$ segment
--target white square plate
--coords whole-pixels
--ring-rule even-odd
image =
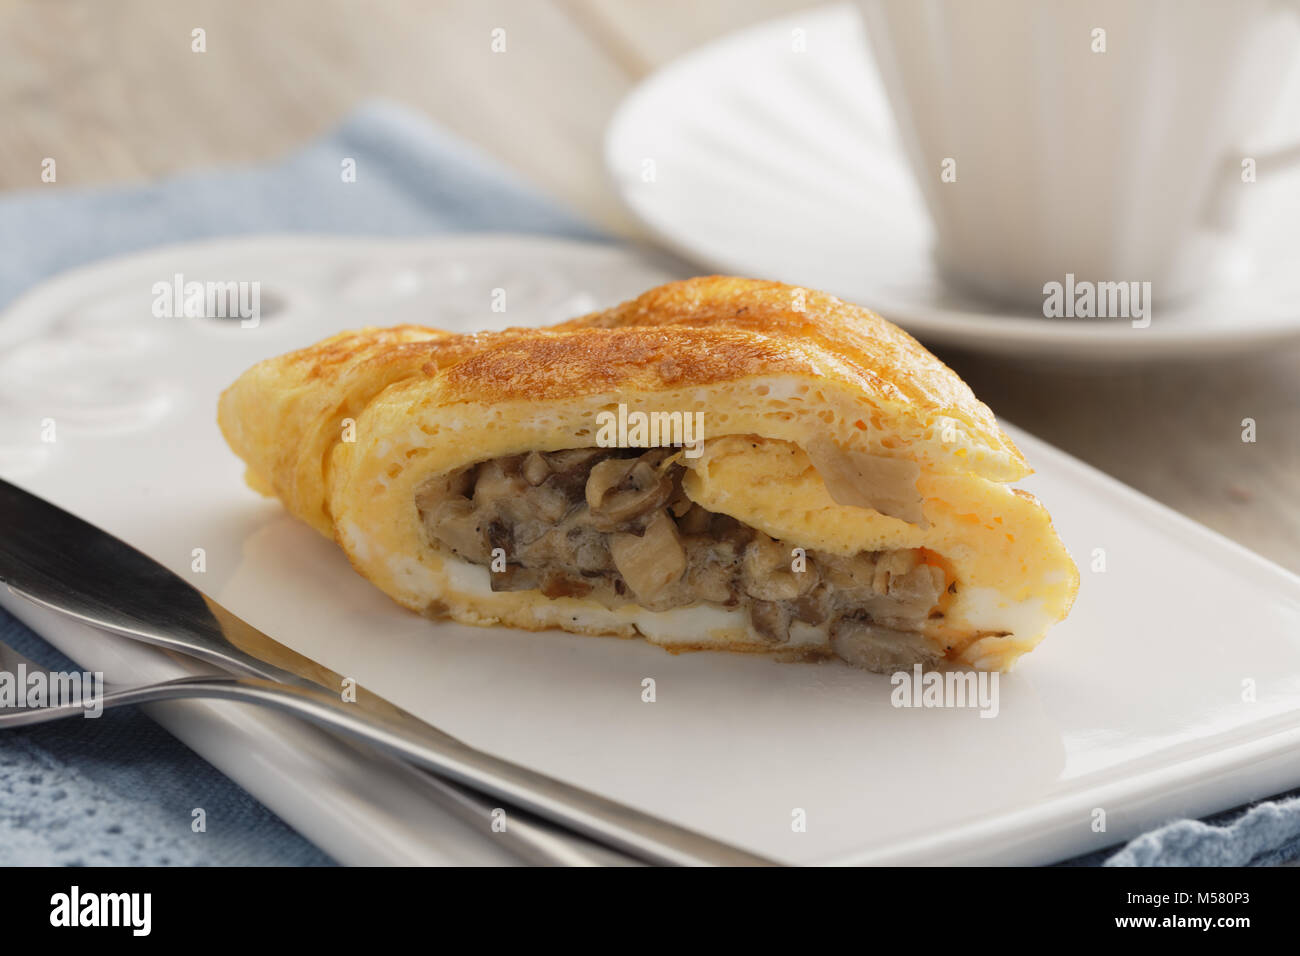
[[[983,720],[975,710],[893,708],[889,678],[834,664],[780,664],[763,658],[707,653],[672,656],[643,642],[438,625],[406,612],[352,572],[340,550],[247,488],[214,423],[217,394],[251,363],[353,326],[414,321],[449,328],[541,324],[613,303],[669,277],[662,268],[618,249],[535,238],[478,236],[412,241],[275,238],[177,246],[71,273],[30,292],[0,319],[0,474],[74,511],[141,548],[265,631],[474,745],[760,853],[791,863],[1041,863],[1108,846],[1174,815],[1206,814],[1300,783],[1300,579],[1017,430],[1011,432],[1038,473],[1024,484],[1045,502],[1083,575],[1072,616],[1000,683],[999,715]],[[496,849],[420,807],[397,777],[371,774],[363,759],[279,718],[230,704],[184,704],[158,709],[170,728],[343,862],[498,862]],[[228,320],[153,317],[152,286],[178,273],[188,280],[260,280],[264,318],[255,330]],[[6,594],[4,600],[81,662],[121,679],[172,673],[179,666],[153,652],[51,622]],[[494,288],[507,289],[508,314],[490,311]],[[645,677],[656,679],[657,701],[641,701]],[[191,571],[194,548],[204,548],[206,572]],[[42,442],[43,420],[54,419],[57,441]],[[807,815],[806,833],[791,827],[797,809]]]

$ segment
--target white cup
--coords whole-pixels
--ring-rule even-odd
[[[1286,0],[860,0],[866,27],[910,163],[935,224],[935,259],[946,280],[997,300],[1042,304],[1048,282],[1145,283],[1157,302],[1194,294],[1214,269],[1250,175],[1260,180],[1300,164],[1300,147],[1252,153],[1249,139],[1271,118],[1300,50],[1300,1]]]

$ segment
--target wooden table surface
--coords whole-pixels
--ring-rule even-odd
[[[377,95],[404,102],[496,156],[536,185],[612,232],[645,238],[608,186],[601,159],[602,131],[619,100],[651,70],[697,45],[746,24],[806,7],[800,0],[409,0],[166,0],[20,0],[0,7],[0,190],[55,188],[145,180],[192,167],[269,159],[328,129],[359,102]],[[1058,369],[941,350],[941,354],[1000,415],[1294,571],[1300,570],[1300,358],[1295,350],[1232,361]],[[491,54],[488,41],[494,28],[506,29],[507,55]],[[41,161],[56,158],[59,183],[41,186]],[[191,53],[192,29],[205,29],[207,52]],[[1241,441],[1243,418],[1257,421],[1257,442]]]

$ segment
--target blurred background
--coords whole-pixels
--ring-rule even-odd
[[[41,159],[58,157],[58,190],[146,181],[197,168],[270,160],[325,132],[362,102],[378,97],[399,101],[511,167],[523,179],[612,235],[648,242],[650,238],[622,206],[604,171],[601,139],[619,101],[656,68],[695,47],[755,22],[806,8],[799,0],[426,0],[393,0],[372,4],[327,0],[171,0],[167,1],[21,0],[0,5],[0,192],[40,189]],[[1292,350],[1231,360],[1086,366],[1015,360],[935,349],[999,415],[1295,571],[1300,571],[1300,357]],[[485,39],[498,26],[509,27],[509,56],[493,56]],[[196,26],[206,30],[206,55],[192,56],[189,37]],[[1241,442],[1242,421],[1257,421],[1257,443]]]
[[[503,160],[532,183],[607,230],[631,234],[637,227],[605,184],[601,145],[606,124],[621,99],[656,67],[702,43],[746,25],[811,5],[794,0],[392,0],[370,5],[340,0],[71,0],[67,2],[18,1],[0,5],[0,96],[7,133],[0,141],[0,189],[29,188],[44,156],[59,156],[59,182],[71,186],[147,179],[203,165],[271,159],[330,129],[353,108],[374,96],[394,99],[423,111],[447,129]],[[509,56],[493,56],[486,40],[494,27],[508,28]],[[207,55],[192,56],[189,35],[195,26],[206,29]]]

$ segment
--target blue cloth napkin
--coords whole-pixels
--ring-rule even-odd
[[[1138,837],[1105,861],[1105,866],[1227,866],[1276,865],[1300,859],[1300,789],[1244,810],[1230,811],[1210,818],[1206,821],[1180,820]]]
[[[74,718],[47,725],[0,733],[0,865],[329,865],[332,861],[246,792],[134,707],[106,711],[97,719]],[[75,664],[0,608],[0,640],[41,665],[61,670],[80,670]],[[204,832],[192,831],[193,810],[204,810]]]
[[[595,240],[600,234],[520,182],[498,164],[399,106],[376,104],[365,107],[325,138],[272,165],[183,175],[145,186],[109,189],[67,189],[54,184],[0,200],[0,307],[48,275],[105,257],[182,240],[255,233],[294,232],[411,236],[457,231],[527,232]],[[332,862],[258,802],[142,714],[132,709],[0,734],[0,864],[103,864],[324,865]],[[1300,859],[1300,790],[1287,799],[1223,813],[1206,821],[1178,821],[1115,848],[1070,861],[1065,865],[1260,865]],[[1,609],[0,639],[41,664],[74,670],[73,663]],[[191,832],[192,810],[202,806],[208,818],[206,833]],[[356,182],[341,183],[341,162],[348,157],[356,162]]]
[[[144,186],[113,189],[68,189],[52,184],[0,200],[0,308],[30,285],[60,271],[102,258],[170,243],[211,237],[280,232],[336,233],[350,235],[419,236],[458,231],[524,232],[590,239],[602,238],[600,234],[551,201],[537,194],[496,162],[426,122],[421,116],[391,104],[374,104],[361,109],[333,133],[272,165],[188,174]],[[355,182],[344,183],[340,176],[343,159],[355,160]]]
[[[1132,840],[1121,848],[1112,847],[1063,862],[1061,866],[1155,867],[1203,866],[1273,866],[1300,861],[1300,788],[1263,802],[1218,813],[1203,820],[1185,819],[1175,820]]]

